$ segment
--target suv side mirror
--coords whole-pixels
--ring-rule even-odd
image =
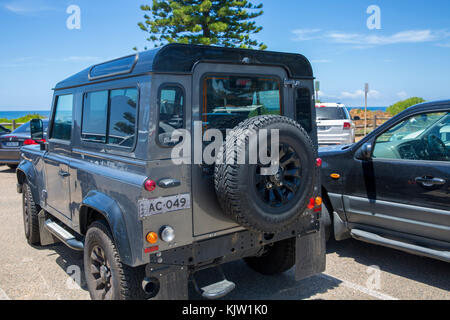
[[[44,132],[43,121],[40,119],[32,119],[30,122],[31,139],[36,141],[37,140],[43,140],[44,138]]]
[[[363,144],[361,148],[358,151],[356,157],[361,160],[370,160],[372,156],[372,143],[368,142],[364,144]]]
[[[353,119],[355,121],[361,120],[362,119],[358,116],[354,116]]]

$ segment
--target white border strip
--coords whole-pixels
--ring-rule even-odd
[[[318,276],[327,280],[335,282],[339,282],[339,284],[343,286],[351,289],[356,290],[372,297],[382,300],[399,300],[399,299],[377,291],[369,289],[363,286],[344,280],[334,277],[324,273],[323,273],[318,275]]]

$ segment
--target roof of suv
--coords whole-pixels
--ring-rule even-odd
[[[295,78],[304,78],[313,79],[313,73],[311,65],[307,58],[300,54],[285,53],[244,49],[194,45],[178,44],[170,44],[159,48],[138,53],[92,66],[58,83],[55,87],[56,90],[66,88],[79,86],[94,83],[96,80],[105,79],[111,80],[116,78],[140,75],[153,72],[170,73],[191,73],[195,65],[200,62],[230,63],[239,64],[264,65],[282,66],[286,69],[290,77]]]

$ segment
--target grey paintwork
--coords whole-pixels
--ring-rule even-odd
[[[54,106],[58,95],[73,94],[72,132],[70,141],[62,141],[49,137],[47,151],[41,151],[39,146],[25,146],[21,152],[22,160],[17,170],[19,185],[26,180],[30,185],[34,197],[44,210],[81,236],[87,232],[88,215],[91,208],[103,215],[109,224],[122,261],[127,265],[136,266],[149,263],[151,257],[143,251],[149,245],[145,241],[145,235],[151,231],[157,231],[164,225],[171,225],[176,231],[176,243],[170,244],[159,241],[159,250],[163,251],[190,244],[197,240],[243,230],[237,224],[222,216],[217,204],[211,211],[203,208],[215,200],[214,189],[209,188],[205,190],[198,176],[198,167],[187,165],[175,165],[170,161],[172,149],[157,144],[158,90],[163,83],[176,83],[184,88],[186,96],[186,129],[192,130],[192,120],[199,120],[200,78],[207,72],[276,75],[283,82],[291,72],[279,66],[221,64],[210,64],[199,61],[193,65],[191,72],[157,73],[155,65],[156,52],[140,53],[140,58],[133,72],[127,75],[120,75],[97,81],[88,81],[88,69],[59,83],[55,89],[49,133],[52,129]],[[136,131],[136,141],[132,149],[81,141],[81,128],[83,96],[86,92],[135,86],[138,90],[138,108]],[[137,205],[140,199],[153,198],[184,193],[191,194],[191,208],[143,218],[139,218]],[[171,177],[181,183],[171,188],[159,188],[150,193],[142,187],[148,177],[156,181]],[[286,87],[283,91],[285,109],[282,113],[294,118],[294,89]],[[313,93],[312,74],[296,78]],[[311,136],[317,146],[316,129],[314,123]],[[307,61],[303,56],[298,55],[299,60]],[[313,109],[312,120],[316,116]],[[311,97],[312,110],[314,105]]]

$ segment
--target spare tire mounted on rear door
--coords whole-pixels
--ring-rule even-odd
[[[215,188],[218,200],[224,212],[244,227],[259,232],[272,233],[287,229],[295,223],[305,210],[314,191],[319,172],[316,163],[317,152],[312,141],[306,132],[295,120],[282,116],[268,115],[250,118],[240,124],[227,136],[227,140],[218,156],[222,158],[222,163],[215,164]],[[249,137],[242,139],[242,146],[246,152],[246,164],[238,164],[238,152],[232,152],[237,140],[248,130],[258,133],[260,129],[267,129],[269,137],[272,129],[279,129],[279,166],[271,168],[271,175],[262,175],[261,169],[268,169],[272,165],[248,164]],[[232,162],[227,159],[227,152],[229,157],[234,158]]]

